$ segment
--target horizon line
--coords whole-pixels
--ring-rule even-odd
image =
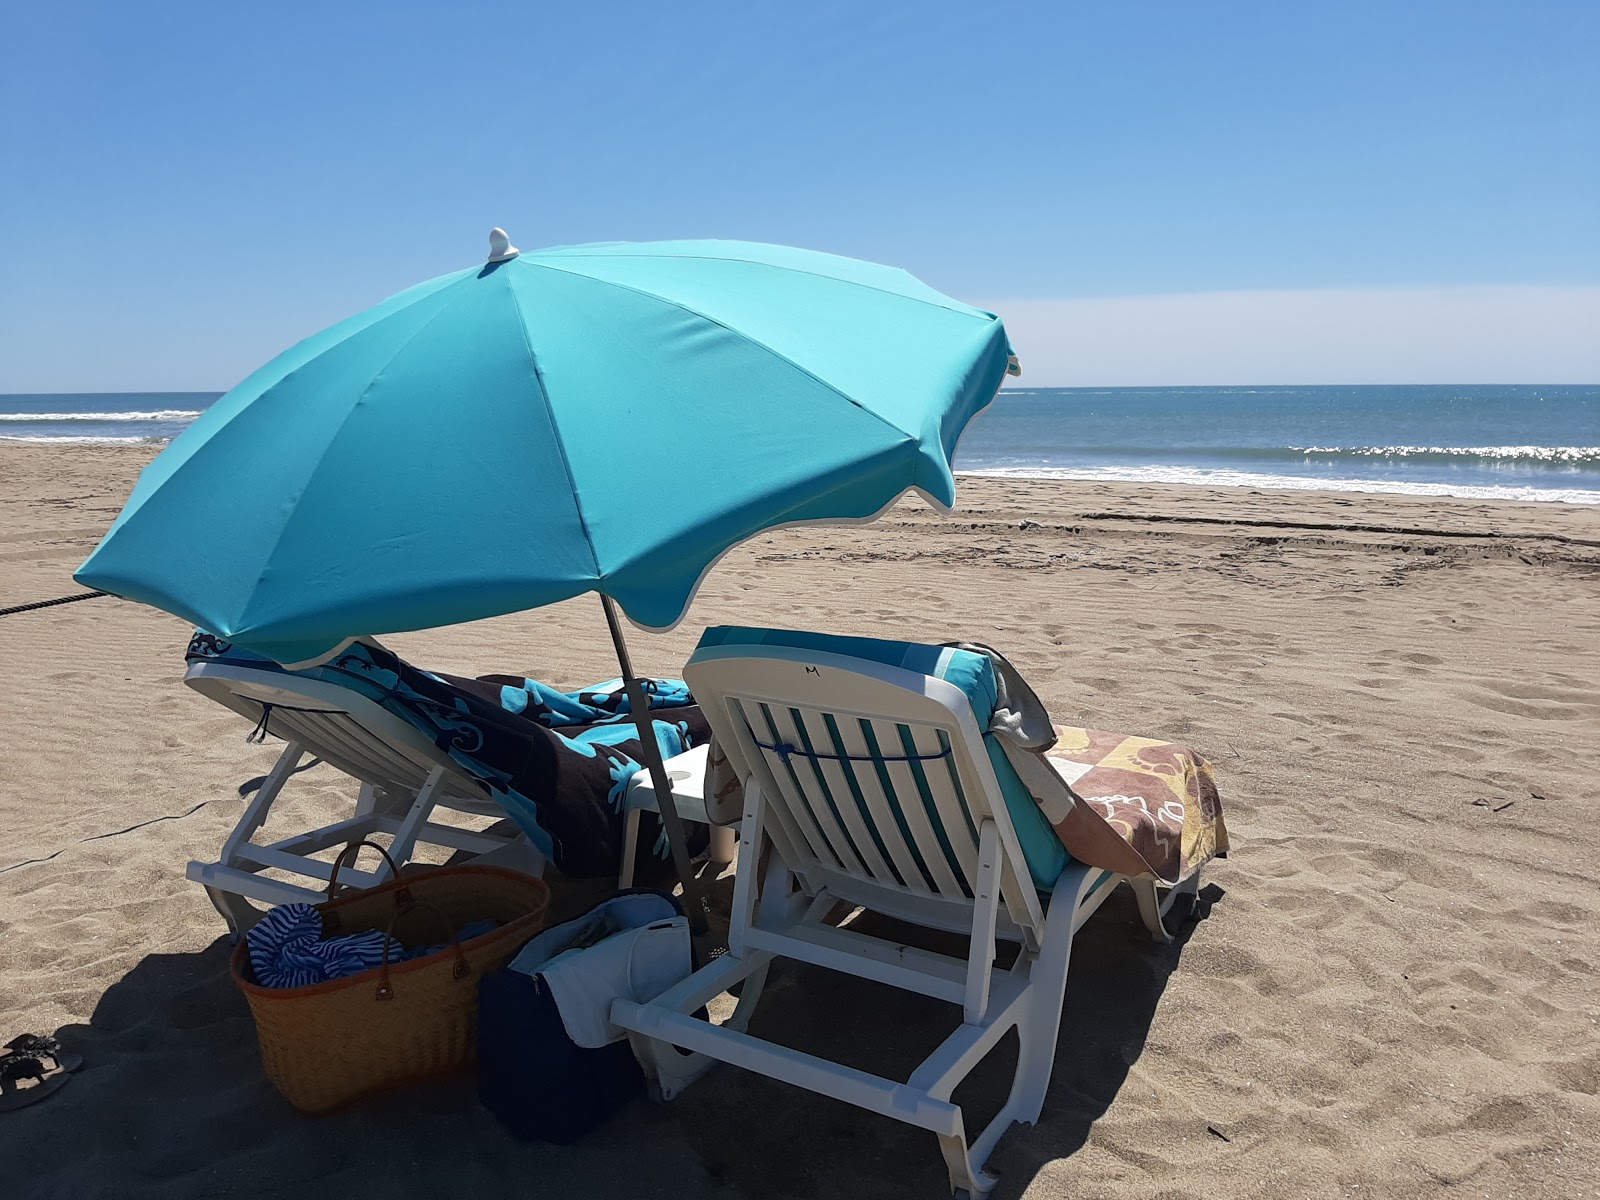
[[[1459,387],[1482,388],[1505,387],[1600,388],[1600,379],[1592,381],[1502,380],[1486,382],[1475,382],[1444,380],[1424,383],[1414,382],[1358,382],[1354,381],[1303,383],[1271,382],[1245,382],[1206,384],[1171,384],[1149,383],[1119,384],[1036,384],[1002,385],[996,395],[1022,391],[1071,391],[1277,389],[1354,387],[1371,388],[1416,388]],[[88,391],[0,392],[0,398],[27,396],[38,397],[127,396],[223,396],[233,389],[155,389],[142,388],[112,391]]]
[[[1303,383],[1275,382],[1244,382],[1209,384],[1171,384],[1149,383],[1117,384],[1003,384],[996,394],[1019,391],[1195,390],[1317,388],[1340,387],[1404,388],[1444,387],[1589,387],[1600,388],[1600,379],[1591,381],[1503,380],[1480,382],[1444,380],[1425,383],[1411,382],[1359,382],[1355,381]],[[0,392],[0,397],[35,396],[99,396],[184,395],[221,397],[233,389],[164,389],[141,388],[112,391],[88,391]]]

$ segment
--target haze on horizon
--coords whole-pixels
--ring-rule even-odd
[[[1003,314],[1025,366],[1021,386],[1348,383],[1586,383],[1600,381],[1600,118],[1600,8],[1572,0],[1361,1],[1332,8],[1221,0],[1203,7],[1162,0],[1135,7],[933,4],[766,6],[618,4],[547,12],[509,3],[284,5],[249,10],[180,2],[152,12],[101,3],[24,1],[0,13],[0,98],[13,118],[0,131],[10,186],[0,191],[0,392],[223,390],[293,342],[420,280],[480,261],[488,228],[503,224],[519,245],[723,236],[801,245],[903,266],[939,289]]]

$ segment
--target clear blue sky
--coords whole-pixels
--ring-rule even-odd
[[[296,339],[416,281],[479,260],[489,226],[503,224],[521,245],[708,235],[790,243],[897,264],[964,300],[1018,304],[1049,368],[1035,383],[1073,383],[1071,357],[1047,349],[1053,301],[1191,293],[1530,287],[1557,302],[1591,303],[1600,279],[1600,10],[1591,0],[1149,1],[1046,3],[397,3],[143,4],[10,0],[0,14],[0,390],[223,389]]]

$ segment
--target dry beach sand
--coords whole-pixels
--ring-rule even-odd
[[[993,1156],[1001,1197],[1600,1196],[1600,509],[1458,500],[967,479],[953,518],[908,502],[873,527],[776,532],[735,552],[713,573],[684,628],[633,642],[642,669],[674,674],[704,624],[736,620],[926,640],[977,639],[1007,650],[1061,721],[1182,739],[1213,759],[1236,852],[1208,872],[1209,914],[1168,949],[1149,943],[1124,890],[1079,935],[1052,1087],[1040,1126],[1014,1128]],[[277,749],[246,744],[243,720],[181,687],[185,625],[141,606],[105,598],[0,619],[0,1037],[59,1029],[88,1062],[61,1093],[0,1119],[0,1190],[6,1197],[375,1196],[941,1196],[945,1177],[932,1136],[724,1067],[666,1109],[639,1103],[570,1149],[514,1143],[477,1107],[469,1084],[439,1086],[317,1121],[296,1116],[261,1078],[247,1008],[228,982],[222,924],[182,866],[214,855],[240,811],[239,785],[267,771]],[[79,591],[69,575],[111,520],[152,448],[0,446],[0,608]],[[905,1069],[960,1017],[942,1005],[797,966],[770,985],[757,1031],[878,1070]],[[545,611],[390,640],[417,664],[461,673],[515,670],[570,687],[613,673],[602,620],[592,597]],[[284,817],[310,820],[350,793],[317,767]],[[992,1071],[972,1085],[979,1115],[1002,1097]]]

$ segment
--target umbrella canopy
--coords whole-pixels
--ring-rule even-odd
[[[420,284],[287,350],[220,399],[144,470],[121,516],[75,577],[85,585],[154,605],[286,664],[312,661],[354,636],[426,628],[518,611],[598,590],[643,627],[668,628],[682,616],[703,573],[729,547],[775,524],[870,517],[913,488],[945,508],[955,499],[950,457],[966,422],[992,400],[1008,368],[1009,348],[1000,319],[937,293],[903,271],[809,251],[723,240],[591,245],[518,253],[501,238],[489,263]]]

